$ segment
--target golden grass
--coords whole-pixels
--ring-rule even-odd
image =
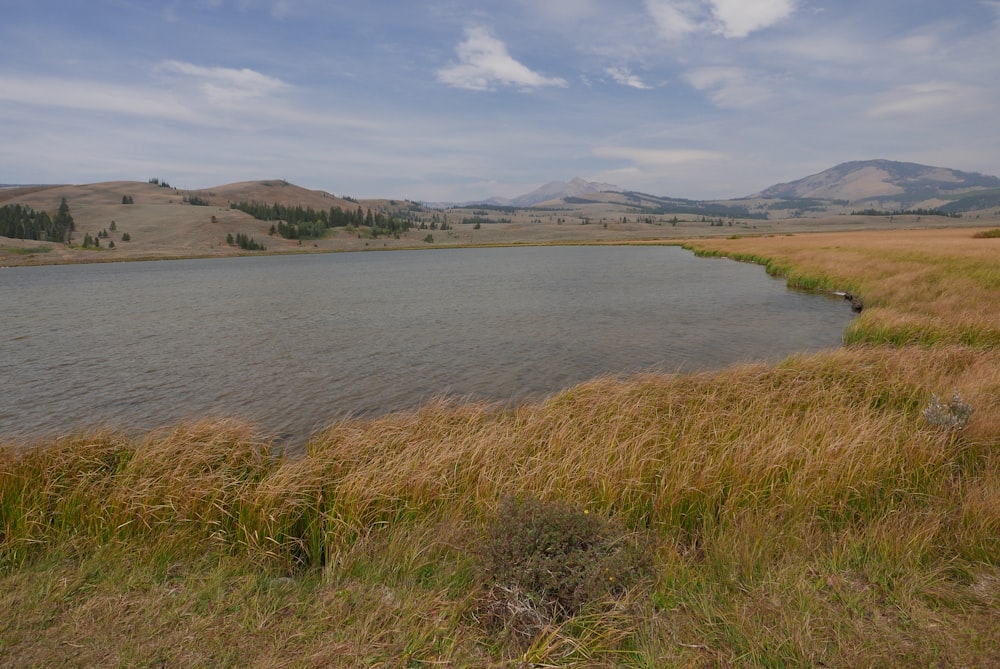
[[[442,402],[373,420],[345,420],[314,436],[304,457],[286,458],[244,424],[201,422],[137,437],[107,431],[0,448],[0,608],[18,613],[0,621],[0,657],[11,666],[596,666],[1000,666],[1000,347],[995,346],[997,302],[987,289],[995,279],[989,238],[972,241],[969,230],[704,241],[698,247],[777,259],[772,266],[807,283],[857,292],[867,301],[855,339],[923,342],[934,346],[862,344],[770,365],[747,364],[711,373],[598,378],[538,403],[509,408]],[[476,606],[492,585],[477,566],[480,534],[509,494],[574,502],[648,538],[656,575],[614,605],[553,622],[526,647],[516,646],[479,624]],[[962,432],[934,427],[922,414],[933,393],[948,398],[955,391],[976,411]]]
[[[977,237],[975,230],[959,228],[931,230],[902,230],[856,233],[826,233],[798,236],[700,240],[689,245],[696,250],[767,262],[770,272],[787,276],[792,284],[806,287],[849,291],[864,298],[865,310],[850,329],[846,338],[850,342],[907,344],[958,343],[993,346],[1000,345],[1000,248],[994,240]]]
[[[113,434],[90,435],[2,453],[3,565],[8,580],[58,554],[88,564],[94,555],[122,554],[160,567],[138,588],[163,592],[171,566],[214,555],[245,565],[226,577],[245,584],[246,574],[287,574],[316,582],[311,590],[295,585],[307,611],[331,587],[403,590],[419,600],[432,591],[453,635],[477,635],[461,612],[476,584],[468,582],[476,528],[492,515],[503,495],[520,494],[575,501],[655,536],[660,552],[653,604],[639,605],[627,616],[628,646],[664,647],[677,633],[686,635],[677,650],[689,659],[706,654],[725,662],[842,662],[853,653],[881,653],[877,645],[899,636],[916,645],[908,657],[922,662],[940,650],[944,636],[924,648],[920,630],[889,621],[880,630],[854,629],[850,611],[885,616],[899,608],[949,623],[954,616],[972,616],[974,627],[994,618],[1000,545],[1000,352],[954,347],[892,350],[860,348],[789,360],[778,366],[749,365],[711,374],[596,379],[539,404],[507,410],[471,405],[437,405],[372,421],[343,421],[313,439],[306,457],[282,460],[243,426],[203,423],[134,440]],[[582,618],[552,630],[558,636],[535,641],[568,663],[602,656],[603,642],[624,632],[614,625],[580,641]],[[921,417],[931,393],[948,394],[954,387],[977,411],[961,435],[933,429]],[[373,603],[360,604],[363,620],[337,618],[323,623],[373,633]],[[400,624],[410,634],[429,613],[417,602],[397,602],[395,610],[416,607]],[[416,643],[438,647],[443,658],[482,654],[453,640],[444,648],[429,638]],[[968,658],[992,657],[994,639],[972,643]],[[99,580],[102,596],[128,597],[132,589]],[[818,621],[819,628],[798,629],[803,614]],[[940,599],[960,603],[939,611],[927,602]],[[204,623],[228,629],[234,622],[210,617]],[[398,648],[398,637],[390,634],[382,649]],[[254,607],[267,594],[253,591]],[[733,618],[719,628],[720,614]]]

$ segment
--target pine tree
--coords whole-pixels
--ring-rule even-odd
[[[75,224],[71,215],[66,199],[62,198],[61,202],[56,215],[52,222],[52,232],[49,236],[52,241],[57,241],[69,243],[71,238],[71,234],[75,229]]]

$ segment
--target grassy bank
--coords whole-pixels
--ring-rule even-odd
[[[895,345],[957,343],[975,346],[999,346],[1000,338],[1000,242],[974,229],[942,229],[938,230],[899,230],[859,233],[826,233],[810,235],[702,240],[686,245],[702,255],[720,255],[764,264],[770,273],[786,277],[791,285],[808,289],[848,291],[863,298],[865,309],[846,334],[847,343],[891,344]]]
[[[438,403],[409,414],[339,423],[314,437],[304,458],[286,459],[245,425],[203,422],[149,435],[90,434],[0,449],[0,608],[17,613],[0,620],[0,664],[7,666],[279,667],[364,666],[997,666],[1000,651],[1000,348],[956,339],[943,327],[930,346],[853,345],[843,350],[711,373],[596,379],[539,403],[514,408]],[[907,313],[889,287],[897,275],[875,276],[816,251],[814,237],[712,241],[774,245],[785,268],[864,295],[867,313]],[[985,308],[952,294],[969,312]],[[930,255],[945,246],[936,240],[923,246]],[[947,278],[951,261],[933,265]],[[975,281],[981,266],[964,265]],[[945,408],[930,412],[936,395]],[[962,324],[979,316],[961,311]],[[858,234],[847,248],[866,244]]]

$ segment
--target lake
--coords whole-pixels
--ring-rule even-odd
[[[853,315],[847,303],[835,297],[790,290],[759,266],[696,256],[676,246],[568,246],[448,249],[4,268],[0,272],[0,436],[47,437],[97,425],[141,431],[195,417],[220,416],[249,419],[265,432],[298,443],[338,418],[408,409],[444,395],[504,402],[535,400],[599,375],[650,370],[687,371],[720,368],[744,360],[778,360],[790,354],[838,346]]]

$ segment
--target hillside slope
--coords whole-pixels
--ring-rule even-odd
[[[855,203],[888,200],[907,206],[934,200],[944,202],[956,200],[959,195],[989,189],[1000,189],[1000,178],[992,176],[912,163],[884,160],[846,162],[816,174],[790,182],[777,184],[748,197],[755,199],[809,198],[833,200],[845,200]]]

